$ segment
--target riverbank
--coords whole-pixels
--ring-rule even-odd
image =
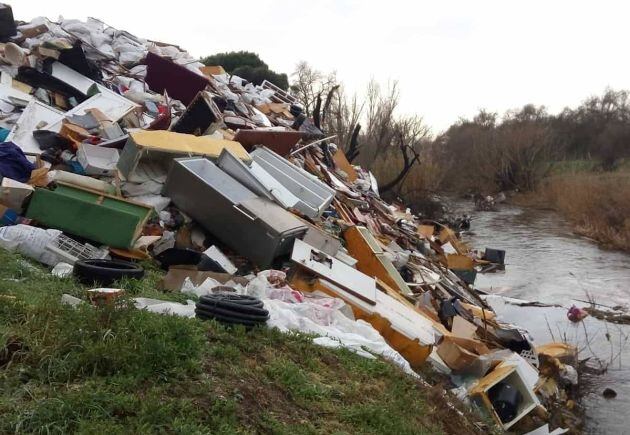
[[[446,433],[482,433],[473,425],[478,419],[462,406],[448,403],[441,385],[430,386],[407,375],[389,362],[367,359],[343,349],[335,350],[314,345],[308,335],[285,334],[273,329],[227,329],[218,323],[156,314],[134,309],[131,305],[114,310],[98,309],[86,304],[73,308],[60,304],[62,293],[85,297],[85,288],[70,278],[56,279],[45,269],[19,256],[0,250],[0,393],[0,433],[142,433],[167,431],[175,433]],[[152,268],[144,281],[127,281],[125,288],[129,296],[166,299],[182,302],[186,299],[182,293],[167,293],[155,291],[161,272]]]
[[[595,240],[606,247],[630,252],[630,172],[624,171],[608,173],[580,172],[554,175],[545,179],[535,192],[517,195],[511,198],[511,202],[517,205],[545,209],[553,209],[570,222],[577,233]]]

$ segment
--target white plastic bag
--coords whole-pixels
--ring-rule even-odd
[[[139,309],[144,309],[151,312],[160,314],[175,315],[183,317],[194,318],[195,316],[195,302],[188,299],[186,304],[184,304],[148,298],[135,298],[135,307]]]
[[[199,286],[195,286],[195,285],[189,277],[186,277],[182,285],[181,292],[184,293],[193,294],[199,297],[207,295],[212,294],[212,290],[216,287],[221,286],[221,283],[209,277],[204,280]]]
[[[72,264],[70,264],[63,262],[58,262],[54,267],[51,272],[53,276],[60,278],[64,278],[69,276],[72,274],[74,267]]]
[[[51,229],[47,230],[27,225],[19,224],[19,225],[0,227],[0,247],[12,252],[16,252],[50,266],[55,265],[62,260],[53,252],[45,249],[46,245],[52,243],[62,232],[58,230]]]

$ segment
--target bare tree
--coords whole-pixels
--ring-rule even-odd
[[[363,150],[361,162],[370,168],[380,155],[390,150],[392,146],[396,146],[397,134],[395,127],[396,122],[395,117],[395,111],[399,103],[400,96],[397,82],[390,83],[384,95],[379,84],[372,80],[368,86],[366,101],[366,109],[365,132],[361,139],[363,143]]]
[[[353,130],[348,149],[346,152],[347,159],[351,162],[359,155],[360,151],[360,147],[358,139],[361,128],[361,125],[357,123]]]
[[[321,99],[321,94],[326,94],[337,84],[336,73],[333,72],[326,75],[310,66],[307,62],[302,61],[297,64],[295,72],[291,76],[292,80],[290,88],[292,92],[303,105],[307,116],[312,116],[318,97]]]
[[[387,192],[398,186],[400,187],[410,172],[414,165],[420,163],[420,149],[424,143],[430,136],[430,130],[428,126],[424,124],[422,118],[415,116],[411,116],[396,121],[394,127],[397,139],[397,146],[403,161],[403,165],[400,171],[393,179],[382,185],[379,189],[381,193]]]

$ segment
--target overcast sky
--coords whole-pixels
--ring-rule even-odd
[[[624,2],[594,1],[476,1],[328,0],[318,1],[262,0],[208,1],[198,0],[154,1],[125,0],[8,0],[12,5],[16,19],[29,20],[36,16],[75,18],[96,17],[115,27],[145,38],[176,44],[198,56],[233,50],[256,51],[275,71],[291,73],[298,61],[305,60],[321,71],[335,71],[348,89],[361,92],[372,77],[382,83],[398,79],[402,93],[401,112],[421,114],[436,134],[461,116],[472,117],[480,107],[499,112],[529,103],[544,104],[552,113],[577,104],[590,95],[602,93],[607,86],[630,89],[630,58],[627,45],[630,41],[629,7]]]

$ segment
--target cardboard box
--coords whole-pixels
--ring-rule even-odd
[[[12,209],[19,213],[23,212],[23,205],[26,199],[33,193],[34,189],[33,186],[5,177],[2,180],[0,187],[0,203],[11,209]]]
[[[473,259],[465,255],[454,254],[450,254],[446,256],[447,262],[447,266],[449,269],[462,270],[473,270]]]
[[[445,336],[440,344],[437,348],[437,352],[440,357],[452,370],[461,372],[472,366],[480,355],[486,354],[490,352],[489,348],[480,341],[452,336]]]

